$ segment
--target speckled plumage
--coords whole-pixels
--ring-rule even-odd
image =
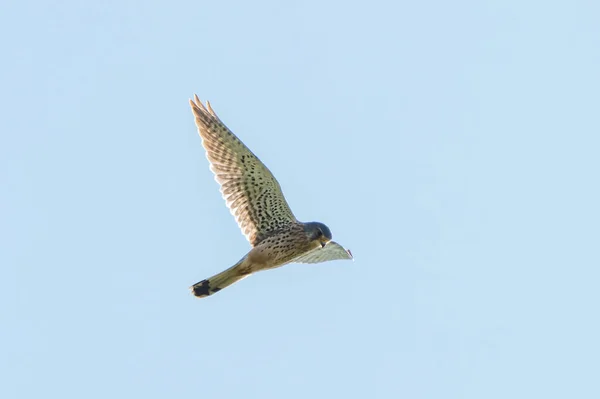
[[[198,297],[204,297],[214,293],[257,271],[275,268],[292,262],[305,263],[315,263],[338,259],[353,259],[350,252],[331,240],[331,233],[328,227],[318,222],[303,223],[298,221],[293,214],[283,195],[280,185],[265,165],[221,122],[208,102],[205,107],[195,95],[195,100],[190,102],[196,125],[216,180],[220,185],[223,198],[242,231],[253,247],[251,251],[232,267],[208,279],[203,280],[191,287],[194,294]]]

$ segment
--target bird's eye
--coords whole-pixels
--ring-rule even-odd
[[[319,237],[323,236],[323,232],[319,229],[318,228],[316,235],[318,237]]]

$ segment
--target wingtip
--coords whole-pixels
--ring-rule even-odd
[[[193,99],[189,99],[189,103],[192,108],[198,108],[198,102],[199,102],[198,98],[196,94],[194,94]]]
[[[214,116],[216,116],[215,112],[214,111],[211,106],[210,102],[207,99],[206,104],[206,106],[209,112]]]
[[[207,108],[206,107],[202,102],[197,95],[198,94],[194,94],[194,99],[190,99],[189,102],[193,110],[198,110],[208,112]]]

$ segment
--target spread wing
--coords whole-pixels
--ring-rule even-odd
[[[298,258],[294,259],[294,263],[319,263],[334,260],[338,260],[353,259],[351,252],[340,245],[334,241],[330,241],[325,247],[314,250]]]
[[[270,232],[284,228],[288,225],[297,222],[284,197],[279,184],[267,167],[222,123],[207,101],[206,108],[195,95],[195,100],[190,103],[197,127],[210,164],[210,168],[215,175],[215,180],[221,185],[221,192],[226,203],[242,232],[253,246],[257,245]]]

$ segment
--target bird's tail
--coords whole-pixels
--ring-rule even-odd
[[[190,287],[194,295],[199,298],[207,297],[229,286],[246,277],[250,274],[241,267],[242,264],[245,259],[245,257],[230,268],[209,278],[199,282]]]

